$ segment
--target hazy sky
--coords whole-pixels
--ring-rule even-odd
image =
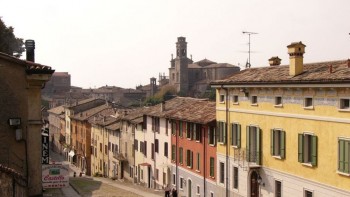
[[[251,54],[251,62],[253,67],[268,66],[268,59],[273,56],[279,56],[282,60],[282,64],[288,64],[287,45],[295,41],[301,41],[307,46],[304,62],[315,62],[350,58],[350,0],[344,0],[180,0],[62,0],[58,1],[38,0],[17,0],[2,2],[0,8],[0,15],[7,26],[13,26],[15,30],[15,36],[27,39],[34,39],[36,43],[36,62],[53,67],[56,71],[69,72],[72,77],[72,85],[84,87],[98,87],[104,85],[112,85],[134,89],[136,85],[149,83],[149,78],[158,76],[160,72],[168,75],[168,69],[170,65],[171,53],[175,54],[175,43],[178,36],[185,36],[188,43],[188,56],[192,54],[194,62],[205,58],[221,63],[227,63],[245,65],[248,57],[248,35],[241,34],[243,30],[260,33],[251,37],[251,50],[255,52]]]

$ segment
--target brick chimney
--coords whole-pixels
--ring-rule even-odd
[[[281,59],[277,56],[273,57],[272,57],[268,60],[270,65],[271,66],[279,66],[281,63]]]
[[[289,74],[290,76],[294,76],[298,75],[303,72],[303,54],[305,53],[305,49],[306,45],[305,45],[301,42],[294,42],[287,46],[288,50],[289,57],[290,61],[289,70]]]
[[[33,40],[27,40],[25,41],[26,55],[26,60],[28,61],[35,62],[35,41]]]

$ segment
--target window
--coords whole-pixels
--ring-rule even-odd
[[[302,163],[307,163],[313,165],[311,166],[316,166],[317,164],[317,136],[311,134],[305,133],[303,134],[298,134],[298,161]]]
[[[260,165],[261,151],[260,153],[261,147],[260,138],[261,132],[259,127],[255,126],[247,126],[246,135],[247,142],[246,145],[246,157],[248,162],[254,162],[259,165]]]
[[[134,141],[134,145],[135,151],[138,151],[138,140],[135,139]]]
[[[108,154],[108,147],[109,146],[105,145],[105,154]]]
[[[160,129],[160,121],[159,117],[152,117],[152,131],[157,132],[159,133]]]
[[[304,196],[307,197],[313,197],[313,192],[308,190],[304,190]]]
[[[214,173],[215,171],[214,166],[214,162],[215,162],[213,157],[210,157],[210,177],[214,177]]]
[[[284,131],[280,129],[271,129],[271,146],[270,144],[271,150],[271,155],[274,156],[280,157],[282,159],[286,158],[285,157],[285,131]]]
[[[238,95],[233,95],[233,104],[238,104],[239,100],[239,99]]]
[[[157,139],[155,139],[155,152],[158,153],[159,153],[159,140]]]
[[[231,145],[237,148],[240,148],[240,144],[241,132],[241,125],[236,123],[232,123],[231,130]]]
[[[277,96],[276,98],[275,96],[275,106],[282,106],[282,97],[281,96]]]
[[[167,157],[168,157],[168,142],[165,142],[164,145],[164,156]]]
[[[176,174],[173,174],[172,179],[173,186],[174,185],[176,185]]]
[[[171,158],[174,162],[176,158],[175,159],[176,155],[176,149],[175,145],[172,145],[172,157]]]
[[[147,158],[147,141],[144,141],[144,154]]]
[[[186,156],[187,160],[186,159],[187,165],[187,167],[192,168],[193,166],[193,152],[191,150],[187,150]]]
[[[194,124],[194,128],[193,135],[194,133],[194,138],[197,142],[201,142],[201,135],[202,137],[201,132],[201,128],[202,130],[201,125],[197,124]]]
[[[225,102],[225,95],[220,95],[219,99],[221,100],[218,102],[223,103]]]
[[[210,197],[214,197],[214,193],[212,192],[210,192]]]
[[[219,166],[220,166],[219,170],[220,168],[220,183],[222,183],[223,185],[224,181],[225,169],[224,163],[222,162],[221,161]]]
[[[143,170],[141,168],[140,172],[141,176],[141,180],[143,180]]]
[[[172,128],[171,126],[171,131],[172,135],[176,135],[176,122],[172,122],[171,124]]]
[[[151,159],[154,159],[154,153],[155,147],[153,143],[151,143]]]
[[[141,140],[140,143],[140,152],[144,154],[144,144]]]
[[[186,138],[189,139],[193,139],[193,135],[194,129],[195,124],[191,123],[187,123],[186,126],[187,126],[186,131]]]
[[[183,164],[183,149],[181,146],[179,149],[179,163],[182,164]]]
[[[258,101],[257,96],[251,96],[251,104],[256,105],[257,105]]]
[[[313,106],[313,98],[309,97],[308,97],[304,99],[304,107],[307,108],[312,108]]]
[[[238,189],[238,180],[239,182],[238,175],[238,167],[233,167],[233,187],[234,189]]]
[[[181,121],[179,121],[179,136],[182,137],[183,137],[183,122]]]
[[[144,115],[143,118],[143,129],[146,130],[147,130],[147,115]]]
[[[226,142],[226,124],[227,123],[223,122],[218,121],[217,124],[218,138],[218,142],[222,143],[223,144],[227,143]]]
[[[216,133],[215,131],[215,127],[209,126],[208,129],[208,143],[211,145],[215,145],[215,137]]]
[[[200,171],[200,153],[197,153],[197,169],[196,167],[197,171]]]
[[[275,197],[282,197],[282,185],[281,181],[275,180]]]
[[[180,189],[183,189],[183,177],[180,177]]]
[[[163,185],[166,185],[166,174],[167,173],[163,172],[163,177],[162,175],[163,179]]]
[[[108,151],[112,150],[111,149],[111,144],[112,143],[108,142]]]
[[[340,99],[340,106],[339,107],[340,109],[344,109],[349,110],[350,108],[350,102],[349,104],[350,99]]]
[[[196,194],[199,195],[200,195],[200,186],[197,185],[197,187]]]
[[[100,143],[100,152],[102,152],[102,143]]]
[[[350,174],[350,140],[340,139],[338,139],[338,171],[344,173]]]

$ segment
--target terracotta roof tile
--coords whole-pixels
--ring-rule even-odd
[[[51,113],[59,115],[65,112],[64,106],[62,106],[64,105],[53,108],[49,109],[48,112]]]
[[[339,61],[333,61],[316,63],[304,64],[303,71],[301,74],[294,76],[289,76],[289,65],[279,66],[275,66],[252,68],[246,69],[234,74],[227,78],[222,80],[218,80],[211,83],[211,85],[232,84],[288,84],[298,84],[321,83],[337,83],[350,82],[350,69],[348,66],[348,60],[341,60]],[[332,66],[332,72],[330,72],[330,66]]]

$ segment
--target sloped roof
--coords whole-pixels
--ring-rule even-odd
[[[107,126],[106,125],[106,129],[108,129],[114,131],[120,129],[120,125],[121,126],[119,121],[118,121],[116,122],[115,122]]]
[[[73,116],[70,117],[71,119],[83,121],[86,120],[96,114],[108,108],[110,108],[110,106],[105,105],[101,105],[96,107],[95,107],[88,110],[84,111],[78,113]]]
[[[40,64],[25,60],[22,60],[4,53],[0,52],[0,59],[3,59],[20,65],[24,66],[27,74],[53,74],[55,70],[54,70],[49,66],[42,65]]]
[[[211,85],[223,85],[236,84],[234,85],[247,84],[305,84],[320,83],[324,84],[329,83],[339,83],[350,82],[350,73],[349,60],[341,60],[337,61],[332,61],[315,63],[303,64],[303,71],[301,74],[294,76],[289,76],[289,65],[279,66],[272,66],[266,67],[252,68],[246,69],[236,73],[225,79],[221,80],[217,80],[211,83]]]
[[[215,120],[216,118],[216,103],[214,102],[209,101],[205,100],[198,100],[195,102],[189,102],[180,106],[173,110],[168,113],[167,113],[166,117],[169,118],[174,119],[203,124],[206,124]]]
[[[51,113],[59,115],[63,113],[64,113],[65,110],[63,105],[61,106],[60,106],[53,108],[49,109],[48,112]]]

